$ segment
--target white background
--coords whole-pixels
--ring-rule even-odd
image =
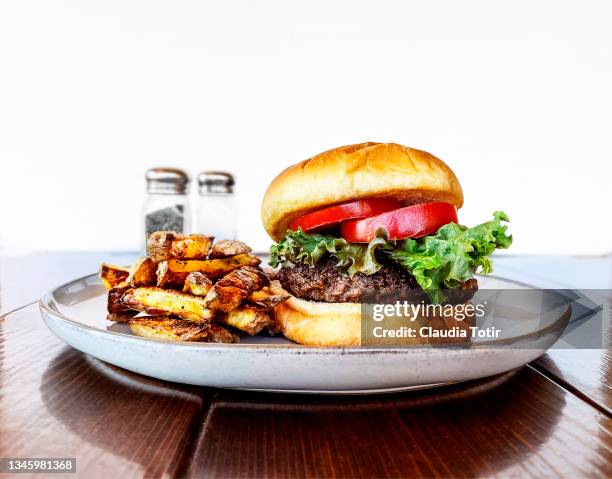
[[[3,250],[133,250],[139,247],[140,211],[144,196],[144,170],[155,165],[181,166],[194,174],[205,169],[226,169],[236,173],[241,211],[240,236],[260,250],[270,243],[259,221],[259,203],[269,181],[284,167],[332,147],[369,140],[393,141],[430,151],[445,160],[461,179],[466,201],[459,218],[467,224],[483,221],[500,208],[511,214],[515,253],[601,254],[611,250],[612,70],[612,1],[579,1],[283,2],[252,2],[54,1],[2,1],[0,9],[0,199]]]

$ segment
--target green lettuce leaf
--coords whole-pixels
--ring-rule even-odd
[[[486,274],[492,272],[491,254],[498,248],[508,248],[512,242],[512,236],[506,234],[507,226],[501,223],[510,221],[504,212],[495,212],[492,220],[471,228],[451,223],[440,228],[436,234],[416,239],[408,239],[401,241],[387,241],[385,231],[379,231],[374,239],[368,244],[349,244],[344,239],[322,234],[308,234],[301,231],[288,231],[285,237],[279,243],[272,246],[270,252],[270,265],[275,267],[281,264],[302,262],[313,266],[326,255],[330,255],[336,259],[339,267],[345,270],[351,276],[357,273],[372,274],[382,268],[376,256],[380,259],[384,256],[405,268],[415,277],[420,287],[425,290],[436,290],[455,287],[477,274]]]
[[[351,277],[358,272],[366,274],[372,274],[379,270],[381,266],[376,259],[375,254],[376,248],[386,245],[386,241],[383,237],[373,239],[368,245],[354,244],[349,244],[346,240],[329,235],[317,234],[306,234],[300,228],[297,232],[289,230],[281,242],[272,246],[270,250],[270,266],[275,267],[281,264],[301,262],[313,266],[328,253],[336,259],[338,267],[345,269]]]
[[[451,223],[440,228],[436,234],[416,239],[408,239],[403,241],[395,248],[388,248],[384,251],[390,258],[409,270],[423,289],[453,288],[465,281],[472,278],[476,273],[486,274],[492,272],[492,263],[490,257],[496,248],[508,248],[512,242],[512,236],[506,234],[507,226],[501,223],[509,221],[508,216],[502,212],[495,212],[493,220],[487,222],[471,228]]]

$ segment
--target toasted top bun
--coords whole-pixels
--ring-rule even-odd
[[[261,210],[263,225],[274,241],[278,241],[283,237],[290,221],[304,214],[325,207],[352,200],[371,197],[391,197],[403,201],[405,205],[436,201],[447,202],[459,208],[463,205],[463,193],[457,177],[445,163],[429,153],[392,143],[377,143],[369,142],[332,149],[290,167],[279,174],[269,186],[264,196]]]

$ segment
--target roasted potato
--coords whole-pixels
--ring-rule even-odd
[[[147,257],[141,258],[129,268],[103,263],[100,269],[100,276],[108,290],[108,321],[128,323],[134,335],[178,341],[237,342],[238,336],[220,324],[228,325],[253,335],[265,328],[272,329],[275,325],[270,311],[277,304],[287,299],[287,295],[275,294],[268,287],[270,278],[258,267],[261,261],[244,242],[233,240],[221,240],[213,245],[213,238],[205,235],[186,235],[170,231],[157,231],[150,235],[147,242]],[[146,317],[136,316],[141,312],[148,313]]]
[[[138,312],[127,306],[122,302],[122,297],[130,288],[129,284],[124,282],[117,285],[112,288],[108,291],[107,300],[107,309],[108,313],[113,314],[123,314],[130,315],[135,316]]]
[[[268,312],[258,308],[250,306],[242,306],[229,312],[215,315],[215,321],[219,322],[219,323],[231,326],[245,332],[250,335],[254,335],[258,333],[264,328],[269,326],[273,326],[273,320]]]
[[[215,284],[204,298],[206,307],[211,310],[227,312],[232,310],[238,307],[247,294],[245,290],[231,286],[220,287]]]
[[[170,273],[184,273],[183,282],[189,272],[199,272],[203,273],[211,279],[223,276],[232,271],[243,266],[256,266],[260,264],[261,260],[255,256],[248,253],[244,253],[236,256],[221,259],[201,260],[183,260],[171,259],[167,261],[167,267]]]
[[[206,307],[203,298],[175,291],[170,291],[155,287],[143,287],[141,288],[133,288],[126,291],[121,298],[121,303],[127,307],[133,309],[151,314],[170,314],[175,315],[183,319],[188,319],[194,321],[207,322],[212,319],[213,312]]]
[[[233,310],[254,290],[261,288],[269,282],[264,273],[255,268],[246,266],[237,269],[229,273],[212,286],[205,298],[206,307],[210,309],[226,312]]]
[[[148,286],[152,286],[156,284],[156,276],[157,264],[150,257],[141,257],[130,267],[128,276],[125,281],[133,287]]]
[[[185,259],[185,260],[206,258],[210,250],[212,244],[213,238],[208,236],[196,234],[192,235],[183,235],[175,232],[167,231],[158,231],[150,234],[147,243],[147,252],[153,261],[159,262],[171,259]]]
[[[242,266],[255,266],[260,263],[260,259],[250,254],[244,254],[228,258],[209,260],[179,260],[173,259],[160,262],[157,268],[157,286],[164,288],[183,289],[188,275],[192,272],[198,272],[203,274],[212,279],[222,276]]]
[[[250,292],[268,286],[269,282],[268,277],[258,268],[251,266],[243,266],[229,273],[219,280],[216,284],[229,285],[243,289]]]
[[[287,300],[290,296],[286,295],[274,294],[273,295],[267,287],[260,290],[251,292],[247,297],[247,302],[258,307],[266,309],[272,309],[278,304]]]
[[[212,323],[210,324],[209,337],[207,338],[207,342],[216,343],[234,343],[239,342],[239,337],[221,326]]]
[[[220,240],[213,244],[212,248],[208,257],[212,259],[224,258],[237,255],[247,253],[249,253],[253,250],[243,242],[236,240],[229,240]]]
[[[193,294],[197,296],[204,296],[208,293],[212,286],[212,281],[202,273],[198,272],[193,272],[188,274],[185,280],[183,291],[184,292]]]
[[[151,316],[147,317],[140,317],[132,319],[129,323],[132,333],[139,336],[155,339],[161,339],[173,341],[191,341],[225,343],[232,343],[238,340],[237,336],[223,328],[215,324],[194,322],[186,320],[176,319],[166,316]]]
[[[119,266],[106,263],[102,263],[99,271],[99,275],[103,283],[107,289],[110,289],[125,281],[130,273],[130,269],[126,267]]]
[[[120,323],[127,323],[139,312],[134,310],[123,311],[125,312],[111,313],[107,313],[107,320],[110,321]]]
[[[180,289],[184,288],[185,281],[189,273],[181,272],[175,272],[170,270],[168,265],[168,261],[163,261],[158,264],[156,273],[157,281],[157,286],[161,288],[167,288]]]
[[[175,240],[172,245],[172,253],[174,254],[174,258],[183,259],[203,259],[207,257],[214,239],[213,237],[197,234],[193,234],[187,236],[187,237]]]

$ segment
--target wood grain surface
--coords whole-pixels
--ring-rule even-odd
[[[602,410],[608,414],[612,415],[612,352],[608,349],[594,350],[596,349],[576,350],[559,349],[552,350],[534,362],[533,366],[544,374]]]
[[[612,426],[611,419],[562,389],[529,367],[518,372],[495,379],[448,387],[438,390],[360,399],[283,396],[221,392],[214,402],[200,440],[192,471],[193,477],[475,477],[495,474],[538,477],[609,477],[612,472]]]
[[[77,474],[82,477],[153,477],[182,475],[181,468],[191,456],[194,443],[208,407],[207,401],[210,391],[156,381],[108,366],[69,347],[53,336],[44,325],[35,305],[11,314],[0,323],[0,457],[77,457]]]
[[[369,397],[335,397],[264,394],[191,387],[149,379],[106,365],[66,346],[46,329],[34,304],[0,319],[0,457],[77,457],[77,477],[283,477],[473,477],[497,475],[527,476],[612,477],[612,419],[603,411],[529,367],[500,377],[426,391]]]

